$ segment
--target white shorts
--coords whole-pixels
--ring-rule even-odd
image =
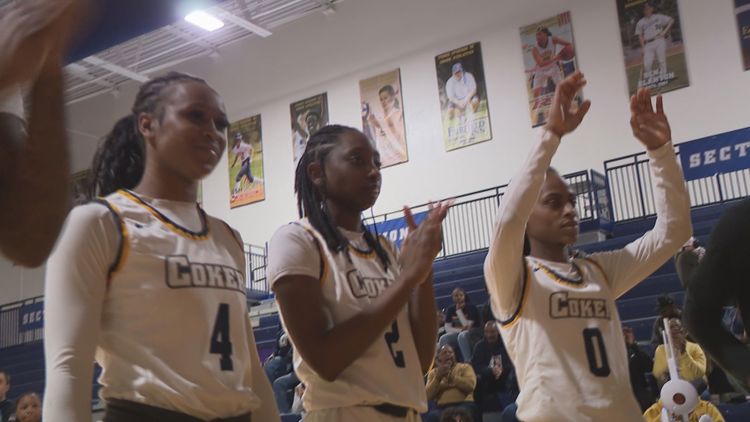
[[[552,79],[556,86],[562,79],[562,73],[558,65],[554,64],[545,69],[540,69],[535,72],[532,83],[532,89],[543,88],[547,86],[549,79]]]
[[[384,414],[369,406],[351,406],[353,407],[333,408],[320,410],[307,413],[302,421],[307,422],[422,422],[419,414],[415,411],[409,412],[406,417],[400,418]]]

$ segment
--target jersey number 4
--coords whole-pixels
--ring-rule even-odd
[[[602,333],[598,328],[588,328],[583,330],[584,344],[589,366],[591,373],[598,377],[607,377],[611,372]]]
[[[394,321],[391,327],[391,330],[385,333],[384,337],[392,357],[395,365],[400,368],[405,368],[405,361],[404,356],[402,351],[394,350],[394,344],[398,342],[400,337],[397,321]]]
[[[232,344],[230,339],[229,318],[229,305],[225,303],[220,303],[210,341],[210,354],[220,354],[220,367],[222,371],[233,371],[233,363],[231,358],[232,352]]]

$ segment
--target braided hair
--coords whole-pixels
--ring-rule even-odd
[[[164,89],[173,84],[190,81],[206,84],[205,80],[179,72],[170,72],[164,75],[150,80],[140,87],[130,114],[116,122],[113,128],[105,137],[95,154],[92,166],[92,182],[89,187],[88,197],[105,196],[120,189],[132,189],[139,183],[144,173],[145,157],[145,147],[144,140],[138,128],[138,116],[142,113],[148,113],[156,115],[160,120],[163,116],[162,102]]]
[[[308,168],[311,163],[319,163],[324,170],[326,158],[338,143],[342,135],[348,133],[355,133],[364,136],[358,129],[341,125],[326,125],[313,134],[308,141],[303,154],[298,161],[295,173],[295,192],[297,196],[298,213],[300,218],[307,217],[310,223],[325,239],[327,248],[333,252],[344,252],[347,258],[352,261],[348,251],[349,242],[330,217],[326,201],[325,187],[318,188],[308,174]],[[390,263],[389,257],[382,245],[362,223],[365,240],[368,246],[376,252],[386,271]]]

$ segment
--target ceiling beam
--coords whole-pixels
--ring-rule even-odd
[[[235,25],[239,26],[260,36],[265,38],[273,34],[268,30],[257,25],[243,18],[237,16],[219,7],[217,7],[211,10],[211,11],[217,14],[219,18],[223,19]]]
[[[114,73],[116,73],[142,83],[148,81],[149,77],[140,73],[131,70],[102,59],[95,56],[90,56],[82,60],[88,63],[108,70]]]

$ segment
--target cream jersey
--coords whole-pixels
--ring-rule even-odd
[[[316,279],[321,286],[328,326],[333,327],[351,318],[367,306],[396,281],[398,275],[397,262],[390,244],[381,238],[392,262],[386,271],[374,250],[370,250],[361,233],[341,230],[350,242],[349,261],[345,253],[333,253],[326,247],[325,239],[303,218],[281,228],[274,235],[269,245],[267,277],[272,284],[287,275],[303,275]],[[365,351],[332,382],[325,381],[303,360],[300,353],[294,353],[294,370],[306,387],[303,399],[304,408],[309,412],[326,409],[387,403],[415,409],[420,412],[428,410],[423,377],[406,304],[393,322]],[[295,340],[294,332],[287,331],[293,344]],[[283,311],[280,316],[283,324],[285,317]]]
[[[538,44],[534,47],[540,55],[543,61],[548,61],[554,58],[556,51],[556,46],[553,42],[551,36],[548,40],[547,45],[543,47]],[[543,66],[539,66],[538,70],[542,71],[547,70],[558,67],[557,62],[553,62]]]
[[[493,311],[501,321],[501,333],[517,372],[520,390],[517,417],[526,422],[553,421],[642,421],[641,413],[630,388],[627,358],[619,320],[614,301],[665,263],[691,235],[689,200],[671,142],[648,152],[657,218],[654,228],[621,249],[593,254],[585,259],[576,259],[571,262],[555,263],[522,256],[527,222],[540,194],[552,157],[561,141],[555,134],[545,131],[505,193],[501,203],[484,268],[485,277]]]
[[[674,20],[668,16],[660,14],[653,14],[648,17],[643,17],[636,23],[635,35],[643,37],[645,42],[651,41],[658,37],[665,28]]]
[[[62,238],[48,265],[46,305],[46,345],[49,388],[45,398],[45,420],[84,420],[83,412],[90,410],[90,369],[94,355],[103,370],[99,380],[101,397],[127,400],[177,411],[207,420],[239,415],[257,409],[261,402],[253,390],[251,379],[255,353],[245,294],[245,263],[242,243],[237,233],[220,220],[208,216],[193,203],[144,199],[129,191],[119,191],[96,203],[91,203],[73,210]],[[82,400],[88,409],[80,410]]]

